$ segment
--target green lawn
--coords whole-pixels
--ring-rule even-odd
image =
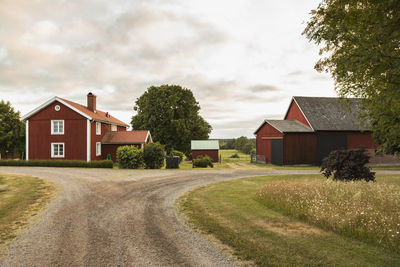
[[[35,215],[38,211],[44,207],[49,200],[55,193],[55,187],[41,179],[28,176],[3,174],[0,173],[0,244],[5,242],[7,240],[15,237],[16,233],[20,228],[29,223],[30,218]]]
[[[177,203],[178,209],[186,215],[189,224],[205,233],[213,235],[223,243],[232,247],[239,258],[253,261],[260,266],[400,266],[400,252],[337,234],[311,225],[269,208],[260,202],[256,193],[264,185],[271,181],[287,179],[325,179],[320,175],[298,175],[296,176],[268,176],[234,180],[217,183],[201,187],[182,196]],[[400,176],[377,176],[378,183],[388,183],[400,185]]]

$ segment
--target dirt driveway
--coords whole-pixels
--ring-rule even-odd
[[[44,178],[60,186],[60,193],[56,198],[40,216],[7,250],[8,256],[0,258],[0,266],[171,266],[235,266],[235,262],[231,257],[221,254],[212,243],[202,238],[182,223],[174,208],[174,201],[183,193],[195,187],[209,183],[234,178],[261,175],[300,173],[316,173],[316,171],[277,171],[255,170],[204,170],[182,171],[160,170],[141,170],[135,171],[127,170],[39,168],[23,168],[1,167],[0,172],[25,174]]]

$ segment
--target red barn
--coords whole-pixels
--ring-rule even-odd
[[[359,99],[350,99],[348,107],[339,102],[339,98],[315,97],[300,97],[293,97],[283,120],[265,120],[254,133],[256,136],[256,153],[258,162],[270,163],[278,165],[283,165],[306,164],[319,165],[324,157],[325,157],[332,151],[338,149],[345,149],[366,148],[371,157],[371,162],[376,163],[385,163],[398,162],[398,158],[387,156],[375,156],[376,144],[369,129],[364,128],[357,120],[357,116],[361,103]]]
[[[128,125],[107,113],[97,109],[96,104],[96,96],[90,92],[87,96],[87,104],[86,106],[58,97],[54,97],[29,113],[22,118],[26,123],[26,159],[55,159],[78,160],[84,160],[88,161],[105,159],[107,154],[102,151],[103,148],[102,143],[104,137],[110,133],[114,134],[122,132],[126,132]],[[128,145],[137,139],[132,140],[128,138],[124,138]]]

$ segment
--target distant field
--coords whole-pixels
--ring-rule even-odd
[[[290,169],[304,169],[319,170],[319,167],[313,166],[278,166],[269,164],[251,163],[250,160],[251,160],[250,155],[248,155],[232,149],[233,150],[219,150],[219,154],[222,159],[222,163],[214,163],[214,169],[267,169],[271,170]],[[180,165],[180,169],[185,170],[192,169],[192,162],[184,160]],[[232,158],[230,157],[235,154],[238,154],[239,158]]]
[[[368,195],[373,199],[375,212],[379,215],[373,215],[374,210],[369,211],[368,217],[379,220],[376,225],[390,222],[391,226],[382,225],[373,229],[378,235],[374,237],[358,231],[357,225],[363,223],[355,217],[350,217],[350,212],[354,214],[353,205],[349,206],[349,215],[334,204],[326,206],[324,210],[316,211],[310,213],[321,217],[326,214],[334,218],[335,214],[348,221],[342,226],[348,228],[351,223],[355,224],[353,233],[341,228],[333,229],[328,225],[315,223],[305,215],[297,214],[289,209],[290,205],[309,205],[301,201],[312,203],[311,198],[303,197],[298,198],[299,202],[292,202],[279,194],[292,194],[286,192],[285,187],[293,188],[293,198],[296,198],[296,193],[310,195],[315,188],[300,185],[324,183],[325,179],[320,175],[268,176],[234,180],[217,183],[201,187],[182,196],[178,201],[179,210],[187,215],[189,224],[205,233],[213,235],[223,243],[232,247],[236,255],[245,260],[250,260],[261,266],[400,266],[400,256],[399,241],[396,227],[392,229],[398,220],[398,203],[400,187],[400,176],[377,176],[377,183],[355,187],[343,190],[343,194],[337,196],[343,198],[343,203],[354,203],[358,208],[362,220],[362,212],[369,210]],[[273,197],[265,198],[264,193],[273,193]],[[371,190],[384,190],[381,192],[371,193]],[[386,242],[384,246],[376,244],[380,242]],[[323,209],[323,204],[314,206]],[[388,237],[389,230],[394,233]],[[394,212],[387,210],[394,207]],[[264,188],[270,184],[271,188]],[[278,188],[273,188],[276,183]]]
[[[55,187],[47,183],[41,179],[28,176],[3,174],[0,173],[0,244],[5,242],[7,240],[15,237],[17,231],[29,222],[30,218],[36,214],[48,201],[55,194]]]

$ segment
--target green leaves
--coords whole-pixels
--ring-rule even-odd
[[[132,119],[131,123],[134,130],[150,130],[154,141],[163,144],[168,152],[175,149],[188,153],[190,152],[190,141],[193,139],[207,139],[212,128],[199,114],[200,107],[193,95],[190,89],[184,88],[178,85],[162,85],[157,87],[153,86],[149,87],[145,93],[135,101],[134,110],[138,113]]]
[[[17,153],[21,153],[24,151],[25,139],[25,124],[20,121],[20,112],[15,112],[10,103],[2,101],[0,103],[0,153],[4,154],[8,153],[12,156]]]
[[[315,68],[319,71],[330,72],[335,80],[335,89],[341,97],[354,96],[364,98],[362,118],[368,121],[377,141],[387,153],[400,153],[400,133],[390,130],[396,128],[396,122],[400,115],[400,97],[399,93],[400,81],[400,1],[389,0],[324,0],[317,8],[311,12],[312,16],[303,33],[309,40],[321,45],[320,54],[322,58],[316,63]],[[385,105],[388,101],[392,104]],[[381,121],[383,115],[384,122]]]

